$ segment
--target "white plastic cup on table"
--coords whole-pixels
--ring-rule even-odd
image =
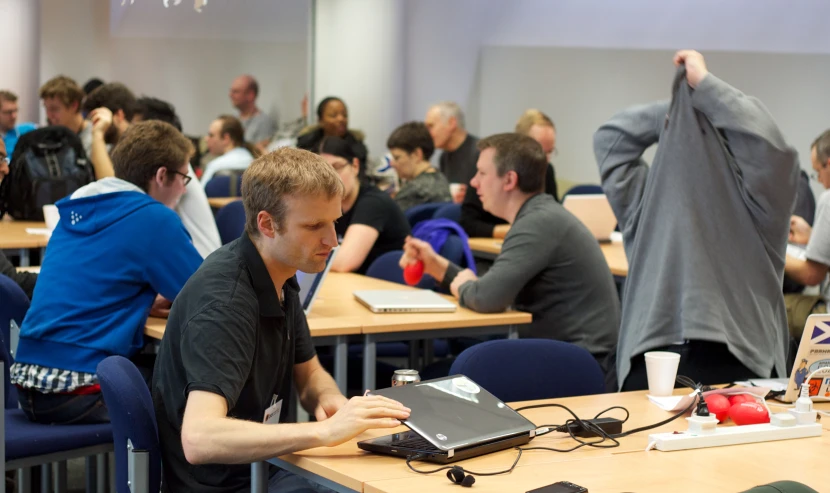
[[[656,397],[663,397],[672,395],[673,391],[680,359],[680,355],[672,352],[657,351],[645,352],[645,360],[648,382],[649,394]]]
[[[53,232],[59,221],[60,217],[58,208],[53,204],[47,204],[42,207],[43,214],[46,227],[50,233]]]
[[[450,192],[452,199],[453,203],[462,203],[466,192],[466,185],[459,183],[450,183]]]

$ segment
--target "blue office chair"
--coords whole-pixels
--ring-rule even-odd
[[[229,175],[224,175],[214,176],[205,186],[205,192],[208,197],[233,197],[240,196],[241,192],[241,184],[242,178],[241,174],[233,174]]]
[[[411,227],[413,227],[419,222],[426,220],[433,219],[435,212],[442,207],[446,205],[452,205],[448,202],[439,202],[437,203],[430,203],[417,205],[407,209],[404,213]]]
[[[578,195],[603,194],[605,193],[600,185],[586,184],[580,184],[582,185],[577,185],[568,190],[563,196],[562,199],[564,202],[564,198],[571,194]]]
[[[432,218],[433,219],[440,219],[442,218],[451,220],[457,223],[460,222],[461,214],[461,205],[453,203],[447,203],[442,206],[436,210]]]
[[[3,370],[7,378],[4,378],[5,409],[17,409],[18,403],[16,388],[10,385],[8,377],[12,353],[10,328],[11,320],[15,321],[18,327],[21,326],[30,305],[29,299],[23,290],[9,277],[0,274],[0,319],[0,328],[2,328],[2,336],[4,341],[8,341],[7,348],[9,355],[9,359],[4,359],[4,365]]]
[[[5,431],[5,455],[0,455],[3,472],[17,469],[26,475],[31,467],[58,462],[61,469],[66,470],[64,461],[76,458],[85,458],[98,454],[104,454],[112,450],[112,428],[111,424],[75,425],[45,425],[31,422],[15,403],[13,407],[4,409],[2,426]],[[6,395],[4,391],[10,387],[9,368],[13,362],[10,352],[10,343],[6,337],[8,325],[5,330],[0,331],[2,346],[0,356],[2,360],[4,400]],[[0,297],[5,308],[7,295],[18,298],[20,294],[29,302],[22,290],[8,277],[0,275]],[[88,483],[96,479],[88,475],[87,479]],[[99,464],[106,463],[100,459]],[[43,476],[48,479],[48,474]]]
[[[464,242],[457,234],[450,234],[439,252],[440,255],[450,261],[462,267],[470,267],[467,263],[465,253],[465,247]]]
[[[116,492],[121,493],[158,493],[161,481],[161,460],[157,426],[151,395],[143,377],[131,361],[121,356],[110,356],[100,362],[96,370],[113,427],[113,437],[116,465]],[[138,467],[134,470],[130,470],[131,463]]]
[[[226,244],[240,237],[244,230],[246,220],[243,202],[241,200],[237,200],[226,205],[217,212],[215,219],[222,243]]]
[[[605,391],[603,371],[592,355],[584,349],[572,344],[548,339],[509,339],[484,342],[464,350],[455,361],[450,370],[450,375],[464,374],[503,401],[510,402],[599,394]]]

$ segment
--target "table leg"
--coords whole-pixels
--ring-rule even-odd
[[[28,249],[23,248],[19,250],[20,260],[20,266],[22,267],[26,267],[30,266],[30,262],[29,251]]]
[[[337,336],[335,345],[334,368],[334,376],[337,386],[344,395],[347,393],[348,345],[346,336]]]
[[[374,390],[376,386],[376,346],[375,337],[371,334],[364,334],[364,350],[363,373],[363,389],[364,391],[369,389]]]
[[[518,327],[515,325],[510,325],[508,328],[508,339],[517,339],[519,338]]]

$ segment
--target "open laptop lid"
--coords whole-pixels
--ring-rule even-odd
[[[798,397],[801,385],[812,372],[820,368],[830,367],[830,315],[810,315],[807,319],[797,353],[792,372],[788,381],[786,393],[781,399],[786,402],[794,402]],[[816,376],[809,383],[809,393],[811,397],[830,397],[830,378],[820,376]]]
[[[584,224],[598,241],[608,241],[617,224],[617,220],[607,198],[604,194],[586,194],[584,195],[567,195],[563,203],[563,207],[570,212]]]
[[[420,290],[407,289],[405,290],[362,290],[354,291],[353,294],[358,301],[366,306],[373,312],[377,313],[398,312],[455,312],[458,306],[433,291],[424,289]]]
[[[308,315],[319,292],[323,282],[331,267],[333,260],[339,249],[339,245],[332,250],[327,260],[325,269],[318,273],[306,273],[299,271],[296,272],[296,276],[300,289],[299,295],[303,308],[305,314]]]
[[[442,451],[447,451],[472,446],[500,438],[535,432],[535,425],[510,408],[497,398],[463,375],[453,375],[448,377],[374,391],[372,394],[381,395],[400,402],[411,410],[410,418],[403,423]]]

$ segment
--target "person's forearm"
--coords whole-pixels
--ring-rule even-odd
[[[112,163],[108,153],[104,139],[103,133],[99,132],[93,132],[90,161],[91,159],[96,179],[100,179],[114,176],[114,171]]]
[[[332,376],[323,368],[319,367],[310,373],[308,380],[302,389],[300,389],[299,395],[300,401],[306,411],[313,413],[320,400],[320,396],[330,393],[337,394],[342,394]]]
[[[806,259],[800,259],[787,254],[785,264],[785,273],[789,278],[798,283],[807,286],[814,286],[820,284],[824,279],[827,273],[828,268],[823,264]]]
[[[205,418],[198,423],[199,432],[193,432],[187,428],[182,429],[181,439],[186,459],[192,464],[242,464],[265,460],[285,454],[325,445],[324,434],[324,424],[319,422],[282,424],[265,424],[229,418]]]

